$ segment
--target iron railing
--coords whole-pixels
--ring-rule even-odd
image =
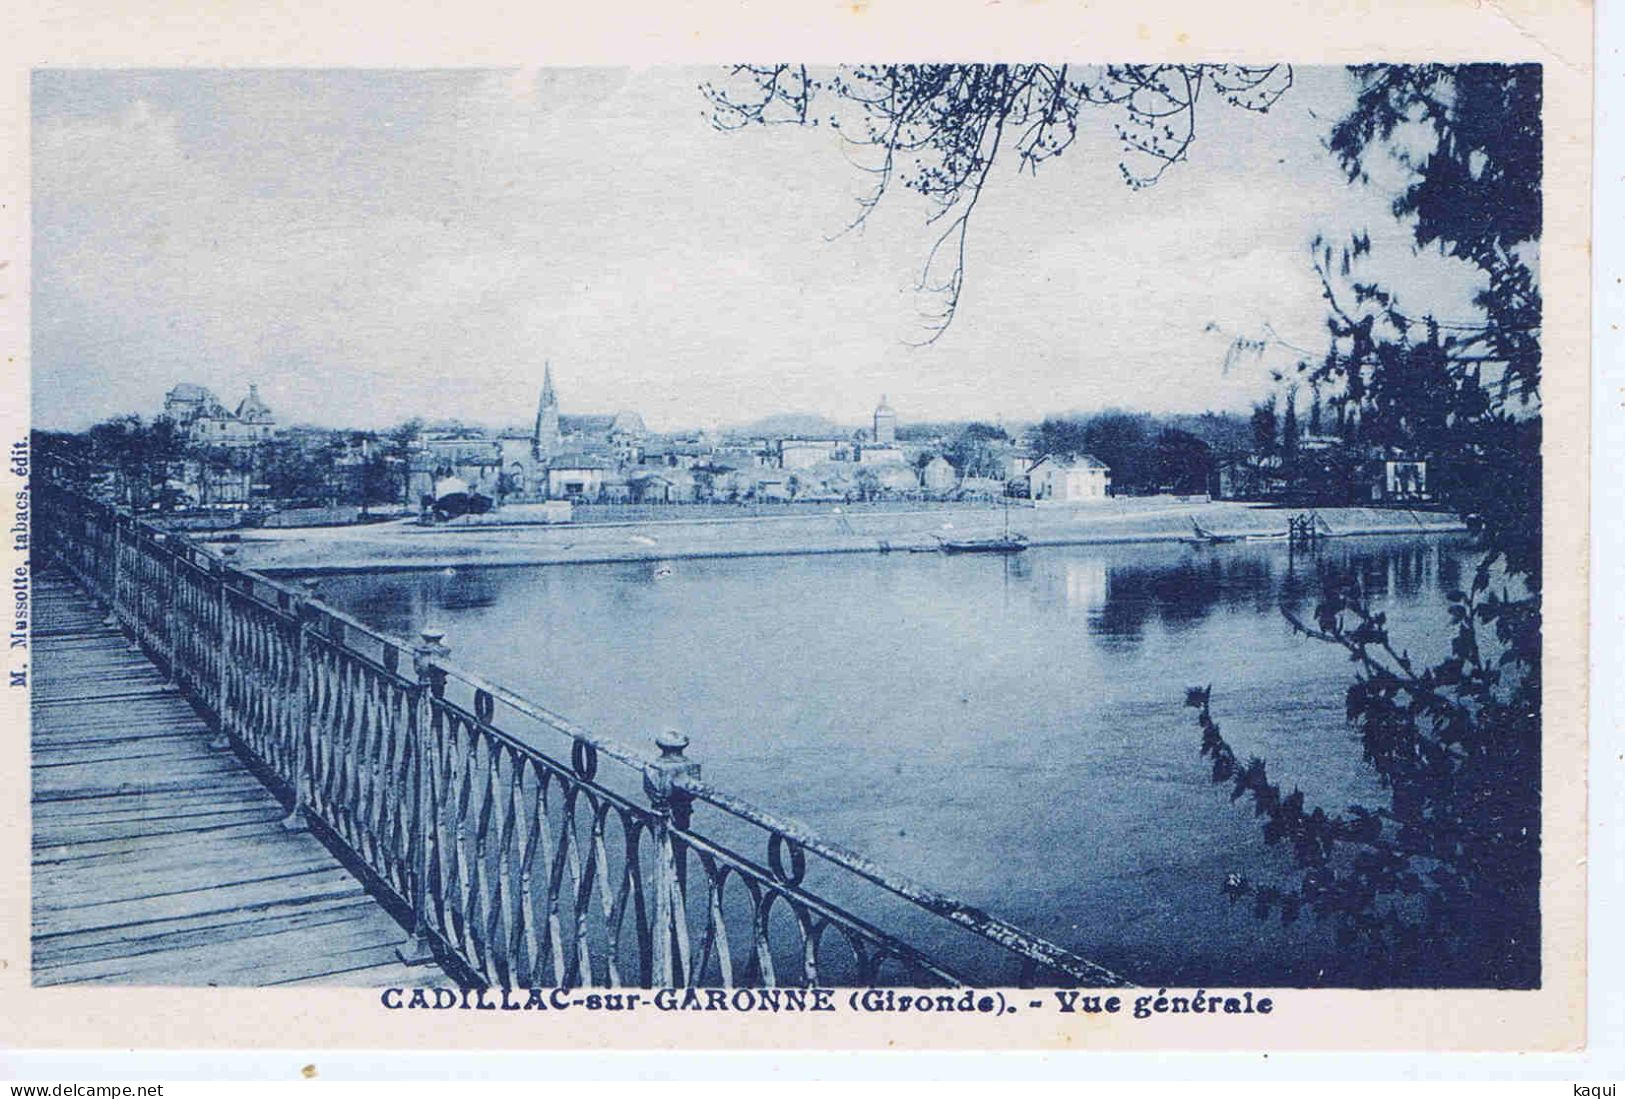
[[[401,956],[410,962],[438,958],[470,982],[498,986],[765,986],[1117,985],[1127,983],[1112,972],[951,897],[935,892],[703,781],[681,735],[661,734],[653,758],[592,733],[451,662],[441,634],[427,630],[414,645],[383,634],[315,598],[313,583],[284,584],[232,563],[233,546],[215,551],[106,504],[46,485],[35,512],[42,543],[211,722],[217,747],[238,750],[285,801],[288,828],[315,827],[413,928]]]

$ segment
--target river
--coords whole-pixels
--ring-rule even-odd
[[[1357,576],[1415,658],[1441,657],[1448,641],[1444,592],[1460,586],[1472,552],[1462,536],[1340,539],[1308,554],[1269,544],[1203,548],[1156,544],[1039,548],[1011,557],[892,553],[326,575],[320,596],[383,630],[411,637],[427,623],[445,629],[454,659],[588,727],[648,748],[657,730],[681,729],[711,782],[805,823],[869,856],[1150,985],[1349,985],[1385,978],[1359,970],[1309,918],[1285,928],[1225,899],[1219,885],[1229,871],[1268,881],[1290,867],[1284,852],[1264,848],[1251,810],[1211,784],[1185,688],[1212,684],[1215,714],[1239,756],[1264,756],[1274,778],[1331,810],[1386,801],[1342,715],[1352,667],[1339,649],[1295,636],[1281,609],[1311,615],[1322,573]]]

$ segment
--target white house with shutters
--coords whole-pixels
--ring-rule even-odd
[[[1035,502],[1078,503],[1107,499],[1110,482],[1110,470],[1106,464],[1089,455],[1064,458],[1046,454],[1035,460],[1027,470],[1030,496]]]

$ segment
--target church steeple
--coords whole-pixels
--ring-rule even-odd
[[[550,456],[557,452],[560,438],[558,405],[549,363],[544,363],[544,377],[532,439],[533,451],[537,457]]]

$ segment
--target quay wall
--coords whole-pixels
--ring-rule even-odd
[[[860,513],[830,510],[812,514],[740,517],[723,512],[686,519],[594,524],[419,526],[409,521],[354,527],[244,532],[235,540],[243,565],[264,571],[307,573],[494,565],[527,565],[924,550],[936,548],[937,539],[995,536],[1004,530],[1004,513],[984,506]],[[1193,536],[1192,520],[1217,534],[1264,535],[1282,533],[1295,510],[1230,502],[1190,503],[1155,498],[1108,501],[1062,508],[1011,508],[1008,528],[1038,546],[1181,541]],[[1456,517],[1436,512],[1361,507],[1316,509],[1336,535],[1429,535],[1466,529]]]

